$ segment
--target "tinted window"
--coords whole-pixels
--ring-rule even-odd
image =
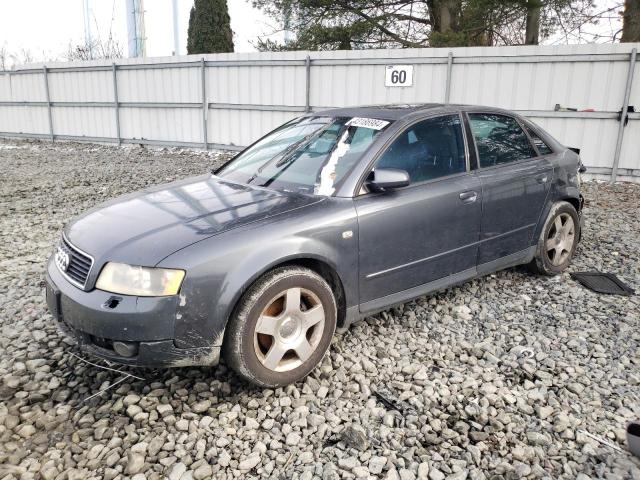
[[[451,115],[424,120],[409,127],[391,144],[376,164],[376,168],[397,168],[408,171],[412,183],[424,181],[465,171],[466,163],[464,143],[459,115]]]
[[[507,116],[492,114],[481,114],[469,113],[470,125],[477,147],[481,167],[488,167],[512,162],[537,156],[536,155],[525,133],[515,119]]]
[[[540,155],[545,155],[553,153],[551,149],[534,131],[527,127],[525,127],[530,137],[538,151]]]

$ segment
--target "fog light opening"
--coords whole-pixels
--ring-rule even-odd
[[[103,308],[112,309],[116,308],[122,300],[122,299],[123,298],[119,297],[112,296],[103,304]]]
[[[132,357],[138,355],[138,351],[139,343],[135,342],[113,341],[113,348],[116,353],[124,357]]]

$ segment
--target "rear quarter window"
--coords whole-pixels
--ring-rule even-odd
[[[534,144],[540,155],[545,155],[553,153],[553,151],[530,127],[525,127],[531,139]]]

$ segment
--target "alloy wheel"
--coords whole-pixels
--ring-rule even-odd
[[[263,366],[271,370],[280,372],[292,370],[300,366],[309,359],[320,343],[325,324],[325,313],[324,308],[317,295],[307,289],[294,287],[283,291],[269,301],[257,321],[254,333],[254,347],[257,358]]]
[[[562,213],[555,218],[553,225],[549,230],[545,244],[545,246],[548,258],[552,265],[558,266],[566,262],[570,255],[574,245],[575,235],[575,226],[574,221],[571,215],[567,213]]]

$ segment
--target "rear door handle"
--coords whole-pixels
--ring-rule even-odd
[[[472,203],[476,201],[477,199],[477,192],[473,191],[467,191],[459,194],[459,197],[463,204],[464,203]]]

